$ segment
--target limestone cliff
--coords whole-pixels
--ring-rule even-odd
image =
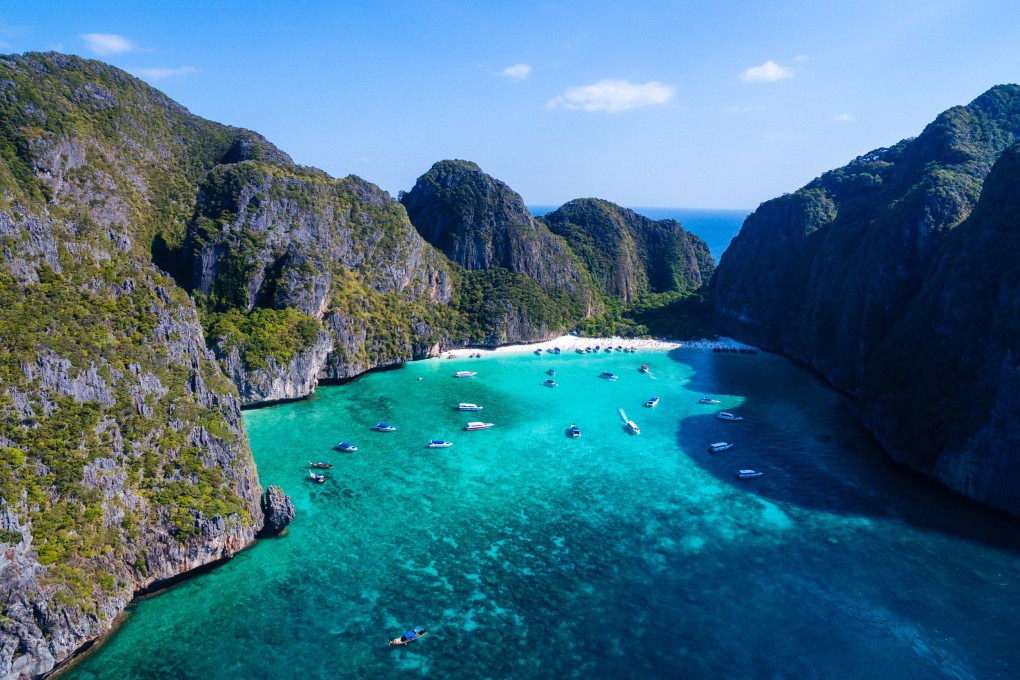
[[[982,291],[961,282],[976,272],[974,261],[961,260],[988,236],[981,233],[995,223],[987,215],[1010,215],[1004,191],[982,196],[985,177],[1004,150],[1020,139],[1020,86],[996,86],[967,105],[945,111],[916,138],[862,156],[845,167],[825,174],[797,192],[767,202],[748,218],[722,259],[711,283],[717,318],[723,332],[786,354],[819,372],[832,384],[855,398],[867,422],[898,458],[987,503],[1020,513],[1015,489],[990,481],[1007,469],[998,463],[981,464],[985,442],[997,436],[1016,445],[1016,429],[1006,425],[1001,414],[1013,408],[1009,399],[974,414],[965,431],[949,433],[944,424],[958,422],[960,402],[975,395],[937,380],[921,380],[931,391],[906,390],[898,361],[911,352],[933,359],[929,369],[940,375],[956,375],[958,366],[973,365],[992,382],[995,370],[1003,370],[995,393],[1006,395],[1015,389],[1009,348],[1020,338],[995,322],[998,313],[985,298],[990,296],[1007,309],[1017,289],[1001,259],[986,262],[989,288]],[[944,278],[956,280],[953,316],[967,312],[973,326],[941,319],[924,300]],[[924,346],[931,337],[946,336],[946,329],[953,328],[951,345],[973,345],[978,350],[933,356]],[[966,222],[981,195],[985,218]],[[1016,180],[1007,167],[1000,184]],[[917,400],[908,408],[902,396],[908,394]],[[1009,230],[1000,228],[1005,251]]]

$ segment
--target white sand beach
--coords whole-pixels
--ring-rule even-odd
[[[583,337],[572,335],[564,335],[550,340],[534,343],[502,346],[497,348],[465,348],[443,352],[440,357],[445,358],[467,357],[473,355],[520,354],[533,353],[538,350],[549,351],[558,346],[562,352],[574,352],[578,349],[593,348],[597,345],[602,349],[608,347],[630,349],[637,351],[666,351],[684,348],[709,350],[718,348],[739,349],[752,349],[752,347],[729,338],[706,339],[682,341],[646,338],[594,337]]]

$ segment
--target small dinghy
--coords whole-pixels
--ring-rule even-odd
[[[321,484],[325,482],[325,476],[321,474],[316,474],[309,470],[309,475],[311,480],[316,483]]]

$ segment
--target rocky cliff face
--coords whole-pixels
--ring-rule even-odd
[[[921,346],[951,327],[958,343],[981,347],[979,363],[987,376],[1011,361],[1002,341],[1017,341],[1006,331],[994,342],[985,335],[996,318],[983,296],[991,295],[1007,307],[1016,287],[1002,274],[1012,269],[993,266],[991,290],[956,287],[955,305],[992,314],[973,326],[949,323],[933,314],[923,295],[935,295],[933,286],[965,263],[949,252],[969,252],[989,222],[968,220],[982,193],[985,177],[1001,154],[1020,137],[1020,86],[994,87],[970,104],[944,112],[917,138],[862,156],[843,168],[827,173],[797,192],[763,204],[747,221],[721,261],[712,282],[718,322],[725,332],[788,355],[816,370],[835,386],[856,398],[867,422],[895,456],[986,502],[1018,512],[1020,508],[1003,490],[984,490],[1005,468],[995,462],[982,469],[979,439],[971,437],[964,443],[941,427],[925,426],[957,422],[958,389],[924,380],[932,391],[920,394],[905,388],[896,358],[910,352],[931,357]],[[1015,430],[1004,426],[997,408],[988,408],[968,426],[970,432],[998,433],[1006,441],[1017,442]],[[971,365],[957,353],[939,356],[930,368],[941,375],[956,374],[941,367]],[[1001,192],[982,198],[986,215],[1009,210]],[[909,414],[902,397],[905,393],[920,399]],[[1006,392],[1013,389],[1011,379],[1002,377]]]
[[[708,280],[714,270],[714,263],[705,243],[695,235],[684,231],[680,223],[673,220],[655,221],[604,200],[594,199],[579,199],[570,202],[539,219],[554,233],[563,237],[573,251],[579,255],[601,291],[630,303],[644,293],[688,292],[695,290]]]

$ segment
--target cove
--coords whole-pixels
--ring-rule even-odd
[[[284,537],[261,541],[220,568],[131,606],[131,618],[103,647],[66,673],[67,678],[512,677],[516,678],[745,677],[1013,678],[1020,659],[1020,528],[1015,521],[965,501],[890,464],[855,420],[847,402],[805,371],[780,357],[681,350],[632,354],[497,355],[480,359],[428,360],[320,390],[309,400],[246,412],[246,423],[263,484],[279,484],[292,496],[299,515]],[[429,636],[403,648],[388,648],[386,641],[414,625],[429,628]],[[309,459],[333,462],[322,486],[307,481]],[[344,455],[330,449],[340,439],[358,444],[359,452]],[[720,422],[714,414],[724,408],[745,417],[741,422]],[[464,432],[468,420],[493,422],[492,430]],[[627,433],[619,409],[641,427],[640,437]],[[480,414],[455,411],[458,401],[482,404]],[[447,450],[424,448],[433,437],[454,442]],[[764,471],[758,479],[736,479],[741,467]],[[733,441],[731,450],[711,455],[710,442]],[[370,431],[381,420],[397,426],[396,433]],[[580,440],[566,436],[571,423],[582,429]],[[460,369],[478,372],[472,379],[453,379]],[[718,406],[697,403],[704,394],[721,400]],[[558,388],[542,386],[553,367]],[[656,409],[641,406],[653,395],[661,398]],[[617,381],[600,380],[601,370],[618,374]]]

